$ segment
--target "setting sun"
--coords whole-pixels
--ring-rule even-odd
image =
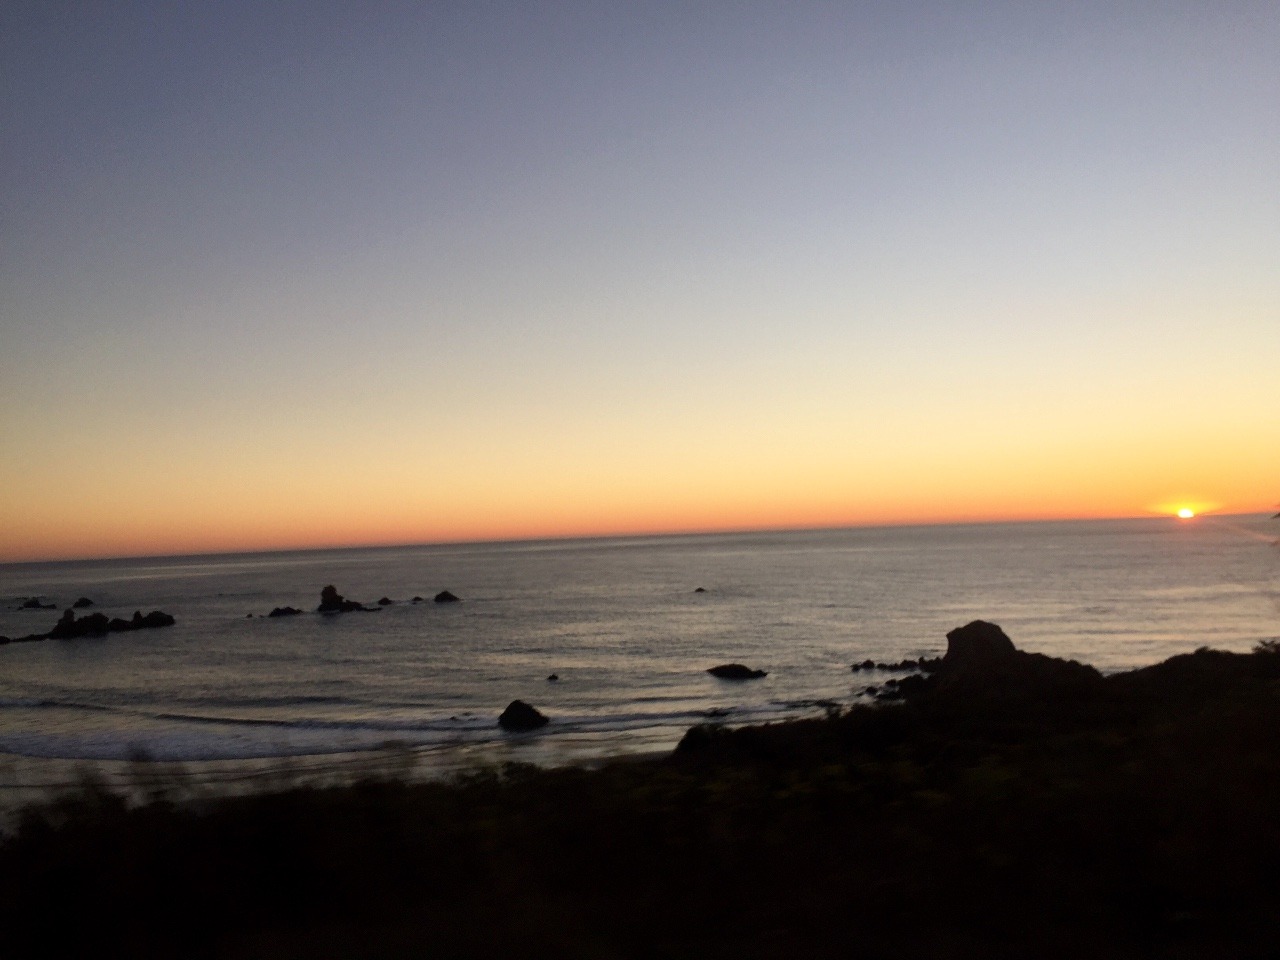
[[[1182,507],[1177,512],[1177,516],[1182,519],[1192,519],[1195,515],[1195,511],[1188,507]]]

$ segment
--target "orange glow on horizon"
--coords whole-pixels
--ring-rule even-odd
[[[1250,513],[1268,511],[1275,490],[1257,491],[1256,480],[1280,467],[1273,447],[1224,441],[1189,451],[1162,438],[1028,438],[1007,450],[998,436],[978,439],[873,426],[863,439],[802,423],[759,429],[742,437],[681,422],[666,432],[617,436],[598,423],[592,430],[494,446],[465,434],[392,444],[354,434],[337,455],[330,444],[281,439],[278,450],[262,437],[232,455],[176,437],[165,461],[141,465],[103,455],[91,472],[66,459],[17,475],[0,507],[0,562],[201,554],[443,543],[878,526],[1175,516],[1178,511]],[[1182,490],[1167,487],[1170,475],[1186,478]]]
[[[570,539],[616,536],[650,536],[749,531],[1127,518],[1144,515],[1141,509],[1069,503],[988,503],[975,501],[954,504],[951,510],[925,508],[924,504],[870,504],[857,512],[827,503],[778,505],[743,502],[722,504],[719,512],[702,503],[653,503],[627,511],[581,504],[525,513],[509,508],[465,511],[451,520],[436,517],[396,515],[371,509],[329,518],[306,514],[222,516],[219,523],[188,516],[184,524],[172,516],[149,522],[140,517],[100,527],[92,539],[74,525],[23,531],[4,545],[0,562],[207,554],[475,542]],[[1169,516],[1197,515],[1209,508],[1184,502],[1154,511]],[[1250,513],[1266,507],[1250,505],[1232,512]]]
[[[1149,507],[1150,512],[1176,517],[1183,520],[1192,519],[1203,514],[1223,511],[1223,504],[1207,500],[1192,498],[1177,498]],[[1245,511],[1236,511],[1231,512],[1254,512],[1253,510]]]

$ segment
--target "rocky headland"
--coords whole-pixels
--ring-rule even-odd
[[[1201,649],[1143,669],[1107,676],[1086,665],[1019,650],[997,625],[977,621],[950,632],[945,653],[899,678],[891,698],[831,711],[824,717],[735,729],[710,723],[693,727],[669,757],[583,768],[478,770],[449,783],[368,780],[346,787],[300,788],[184,805],[166,801],[134,808],[96,786],[27,813],[16,833],[0,841],[0,924],[11,956],[176,956],[200,956],[734,957],[1050,958],[1223,960],[1274,956],[1280,904],[1280,643],[1269,640],[1248,655]],[[75,903],[77,923],[58,922]]]

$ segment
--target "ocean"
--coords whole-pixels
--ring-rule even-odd
[[[160,609],[177,618],[171,627],[88,638],[0,646],[0,752],[11,760],[238,762],[394,753],[427,770],[518,761],[554,765],[672,749],[689,727],[700,722],[759,723],[806,715],[857,702],[888,673],[850,671],[850,664],[940,655],[948,630],[977,618],[999,623],[1021,649],[1079,660],[1109,673],[1145,665],[1204,646],[1240,652],[1280,635],[1280,522],[1264,516],[1208,516],[1185,522],[1165,518],[853,529],[455,545],[0,565],[0,636],[42,633],[81,595],[111,617]],[[551,721],[534,733],[505,734],[495,721],[517,697],[537,706]],[[328,583],[349,599],[395,601],[372,612],[322,615],[314,611]],[[732,661],[767,671],[763,679],[735,682],[710,677],[706,668]],[[58,605],[58,611],[16,609],[30,595]],[[265,618],[271,608],[290,605],[307,611],[292,618]],[[462,601],[437,605],[431,597],[447,588]]]

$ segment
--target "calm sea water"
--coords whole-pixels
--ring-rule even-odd
[[[850,663],[940,654],[947,630],[976,618],[996,621],[1024,649],[1081,660],[1108,672],[1149,664],[1203,645],[1240,652],[1280,634],[1280,521],[1254,516],[899,528],[423,547],[0,566],[0,636],[48,631],[60,613],[14,609],[22,597],[40,594],[63,609],[82,594],[112,617],[160,608],[178,618],[175,627],[89,639],[0,646],[0,753],[42,758],[120,759],[142,750],[156,758],[189,761],[314,755],[371,750],[395,742],[428,759],[478,751],[506,759],[555,762],[673,747],[688,726],[712,717],[731,723],[768,721],[854,702],[876,677],[850,672]],[[398,602],[372,613],[268,619],[261,616],[280,604],[315,610],[322,586],[332,583],[347,597],[371,603],[386,595]],[[552,719],[535,734],[504,735],[496,716],[515,697],[532,702]],[[730,660],[770,671],[764,680],[734,683],[711,678],[705,669]],[[429,598],[446,587],[464,601],[437,606]]]

